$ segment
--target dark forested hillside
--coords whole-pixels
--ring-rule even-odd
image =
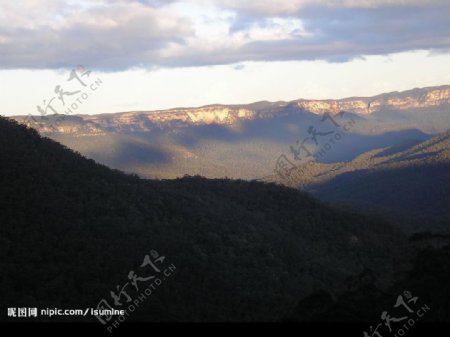
[[[409,250],[404,236],[395,228],[374,218],[333,209],[296,190],[267,183],[224,180],[209,180],[199,177],[187,177],[170,181],[143,180],[97,164],[26,127],[0,117],[0,294],[2,310],[6,307],[94,307],[103,299],[114,305],[110,292],[132,279],[131,271],[138,271],[145,255],[165,256],[164,264],[176,266],[176,270],[132,316],[132,320],[230,321],[277,320],[287,316],[302,298],[320,289],[339,294],[350,277],[369,269],[375,276],[374,282],[381,286],[388,284],[394,272],[400,272],[395,263],[408,258]],[[133,293],[131,284],[127,291]],[[140,278],[139,285],[146,283]]]
[[[352,206],[378,212],[407,215],[413,217],[430,217],[444,219],[440,223],[439,228],[446,227],[449,231],[450,206],[450,132],[445,132],[423,142],[413,140],[367,152],[350,161],[327,164],[313,162],[300,166],[288,177],[282,179],[278,176],[270,178],[307,191],[322,200],[336,204]],[[420,230],[427,230],[428,223],[424,220]]]
[[[327,181],[307,188],[321,199],[336,203],[358,206],[385,212],[402,213],[412,217],[430,217],[447,219],[445,223],[439,226],[440,230],[450,231],[450,215],[450,132],[446,132],[419,144],[403,148],[390,147],[367,154],[343,165],[341,169],[329,176]],[[422,220],[422,226],[414,225],[425,231],[429,225],[428,221]]]
[[[375,322],[383,312],[395,313],[396,317],[400,318],[407,314],[411,318],[427,322],[448,322],[450,315],[450,290],[448,286],[450,279],[450,267],[448,263],[450,256],[449,236],[446,240],[446,246],[439,248],[427,248],[418,252],[412,260],[412,268],[387,289],[382,290],[374,286],[370,273],[362,274],[353,280],[358,285],[335,298],[323,289],[299,301],[296,307],[284,320],[293,322],[347,321],[352,322],[358,321]],[[418,300],[414,303],[410,302],[410,313],[394,308],[398,296],[407,297],[408,293]],[[416,316],[415,312],[426,307],[426,314],[421,317]],[[401,321],[397,321],[393,326],[398,328],[402,326]]]

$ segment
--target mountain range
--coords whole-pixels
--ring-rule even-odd
[[[327,163],[351,160],[364,152],[408,141],[423,141],[438,133],[445,131],[450,122],[450,86],[442,86],[381,95],[369,98],[353,98],[338,100],[298,100],[290,102],[262,102],[245,105],[216,105],[197,108],[176,109],[148,112],[132,112],[96,115],[57,115],[28,118],[24,116],[13,117],[18,121],[33,127],[43,134],[105,165],[148,178],[172,178],[198,174],[211,178],[224,178],[258,179],[272,174],[279,156],[284,153],[293,161],[300,144],[313,153],[320,151],[326,137],[319,136],[340,133],[342,137],[325,156],[317,161]],[[319,135],[314,142],[310,137],[313,132]]]
[[[37,127],[41,133],[50,133],[72,134],[80,136],[91,135],[101,135],[109,132],[126,133],[148,132],[160,129],[216,124],[221,125],[231,125],[254,120],[279,118],[306,112],[317,115],[328,113],[334,114],[341,111],[366,116],[378,116],[386,112],[395,112],[400,119],[401,112],[415,110],[436,108],[450,105],[450,86],[441,86],[398,92],[394,92],[371,97],[357,97],[335,100],[307,100],[303,99],[287,102],[269,102],[265,101],[244,105],[211,105],[198,108],[181,108],[158,111],[143,111],[93,115],[79,115],[64,119],[60,119],[60,123],[53,123],[39,120],[42,124]],[[16,120],[23,121],[24,116],[18,116]],[[29,119],[28,124],[34,124]],[[432,126],[440,129],[436,125]]]
[[[448,290],[440,291],[448,282],[448,271],[440,264],[448,259],[450,139],[447,88],[433,88],[379,96],[375,99],[349,99],[339,103],[319,102],[260,103],[244,107],[226,107],[221,109],[236,109],[231,122],[229,112],[220,119],[196,115],[182,122],[169,112],[151,113],[165,122],[151,124],[142,113],[90,116],[52,116],[36,119],[42,125],[23,125],[23,116],[13,120],[0,118],[0,255],[0,296],[9,307],[94,307],[114,292],[139,265],[143,256],[162,254],[176,272],[131,319],[139,321],[251,321],[372,320],[406,287],[432,303],[436,311],[426,319],[444,320],[448,318]],[[365,297],[369,292],[378,299],[375,306]],[[223,179],[227,174],[248,180]],[[125,170],[128,174],[107,167],[102,164]],[[187,116],[195,110],[181,109]],[[354,102],[367,102],[366,109]],[[141,177],[172,178],[176,179],[145,179]]]
[[[48,138],[41,137],[35,130],[0,117],[0,269],[0,305],[5,312],[7,307],[80,308],[107,305],[118,310],[127,308],[131,300],[144,296],[138,292],[148,286],[152,277],[159,277],[160,282],[149,297],[127,316],[128,321],[209,321],[374,321],[406,288],[419,298],[421,303],[433,303],[424,321],[448,321],[449,236],[445,234],[419,233],[409,237],[395,225],[375,216],[328,206],[297,190],[270,183],[223,179],[211,180],[196,176],[170,180],[147,180],[110,169],[80,155]],[[56,317],[51,321],[98,321],[92,317]],[[101,316],[106,327],[112,328],[112,322]],[[429,150],[439,150],[439,145],[430,142]],[[416,147],[409,155],[421,154]],[[158,265],[148,266],[150,257]],[[41,322],[44,317],[28,319]]]
[[[143,289],[150,284],[149,275],[164,276],[149,266],[143,269],[139,267],[145,255],[163,256],[166,266],[173,265],[173,276],[164,280],[147,302],[142,304],[130,320],[171,321],[276,321],[288,316],[300,299],[321,288],[337,294],[345,290],[348,278],[369,270],[376,275],[375,283],[385,287],[411,256],[412,251],[405,234],[396,227],[377,218],[340,210],[324,205],[308,195],[289,188],[268,183],[221,179],[212,181],[198,176],[171,180],[146,180],[119,172],[98,164],[47,138],[43,138],[34,130],[0,117],[0,268],[0,292],[2,310],[11,307],[73,308],[96,307],[102,299],[122,310],[128,298],[120,295],[116,303],[110,295],[127,282],[126,292],[130,297],[139,295],[135,288]],[[133,288],[131,270],[138,275]]]
[[[446,190],[428,186],[448,186],[449,144],[447,131],[450,125],[450,85],[384,94],[368,98],[351,98],[339,100],[298,100],[290,102],[262,102],[245,105],[222,105],[148,112],[133,112],[97,115],[58,115],[29,118],[27,124],[47,136],[86,156],[110,167],[147,178],[163,179],[199,175],[209,178],[227,178],[270,181],[309,191],[324,201],[378,210],[399,211],[410,214],[421,213],[430,216],[450,216],[447,205],[449,199]],[[296,172],[286,179],[282,169]],[[25,116],[13,117],[23,124]]]

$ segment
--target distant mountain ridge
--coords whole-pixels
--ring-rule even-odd
[[[415,89],[402,92],[387,93],[371,97],[356,97],[340,99],[311,100],[301,99],[289,102],[260,102],[243,105],[211,105],[195,108],[179,108],[167,110],[126,112],[109,114],[93,115],[81,115],[65,116],[58,124],[38,119],[42,125],[28,121],[27,125],[32,126],[42,133],[54,133],[88,135],[99,135],[108,132],[146,132],[156,129],[183,127],[187,126],[216,124],[221,125],[229,125],[244,121],[259,119],[268,119],[276,117],[281,117],[303,112],[308,112],[313,114],[334,113],[341,111],[362,115],[370,115],[383,110],[401,110],[431,108],[450,103],[450,85]],[[21,123],[25,120],[25,116],[16,116],[15,119]]]
[[[312,162],[299,166],[298,170],[301,171],[301,175],[296,175],[293,179],[298,178],[297,182],[294,180],[291,182],[300,184],[304,187],[308,187],[321,184],[335,177],[349,172],[361,170],[372,170],[370,171],[408,167],[412,165],[422,165],[450,163],[450,130],[426,141],[415,144],[406,142],[395,146],[377,149],[363,153],[351,161],[347,162],[327,164]]]
[[[450,128],[450,85],[383,94],[368,98],[350,98],[339,100],[299,100],[288,102],[269,102],[265,101],[244,105],[214,105],[197,108],[182,108],[150,112],[131,112],[96,115],[55,115],[28,119],[28,124],[39,132],[109,167],[136,174],[146,178],[173,178],[197,174],[209,178],[257,179],[271,175],[281,154],[285,154],[292,162],[297,163],[294,151],[301,151],[300,144],[313,154],[322,151],[324,144],[329,143],[331,134],[342,137],[326,154],[319,159],[319,163],[331,163],[349,161],[366,152],[411,141],[418,143]],[[18,122],[24,122],[25,117],[14,117]],[[344,131],[343,125],[352,126]],[[324,122],[324,116],[331,117]]]

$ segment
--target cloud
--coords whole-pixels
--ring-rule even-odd
[[[219,0],[215,2],[223,8],[233,9],[243,14],[255,16],[272,16],[297,15],[302,8],[314,5],[319,6],[333,8],[376,8],[397,6],[408,7],[406,6],[423,7],[441,6],[445,4],[449,1],[443,0],[430,0],[426,1],[420,0],[278,0],[276,1],[270,0],[248,1],[234,0]],[[205,2],[211,2],[207,0]]]
[[[68,68],[80,63],[93,68],[112,71],[138,67],[147,68],[193,66],[240,63],[247,61],[310,60],[316,59],[340,62],[367,55],[381,55],[412,50],[428,50],[435,53],[448,51],[450,47],[450,5],[448,1],[390,0],[280,0],[276,1],[198,0],[173,1],[151,0],[108,0],[74,1],[52,0],[26,0],[18,2],[1,2],[0,7],[0,67],[7,69],[22,68]]]
[[[91,3],[83,6],[58,3],[56,7],[52,1],[43,1],[47,6],[33,6],[34,1],[28,1],[26,6],[9,6],[8,10],[3,12],[6,17],[0,27],[0,63],[3,68],[21,67],[26,68],[54,68],[77,64],[86,64],[107,68],[124,68],[148,64],[157,60],[161,53],[172,44],[184,44],[186,38],[194,33],[190,22],[172,11],[166,9],[143,5],[138,2],[128,3],[121,1]]]

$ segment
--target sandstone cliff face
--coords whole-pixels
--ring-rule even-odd
[[[298,107],[316,114],[321,114],[327,112],[334,112],[345,111],[360,114],[370,114],[378,111],[382,109],[391,109],[402,110],[416,108],[423,108],[442,105],[446,103],[450,103],[450,87],[439,87],[441,88],[418,89],[400,93],[385,94],[369,98],[353,98],[338,100],[302,100],[298,101]]]
[[[65,118],[51,117],[46,120],[26,123],[42,133],[55,133],[74,134],[80,136],[102,134],[106,132],[146,132],[156,129],[185,127],[191,125],[203,125],[212,124],[231,125],[237,122],[259,118],[272,118],[302,111],[318,114],[322,114],[326,112],[335,113],[343,111],[364,115],[371,114],[381,110],[401,110],[432,107],[450,103],[450,86],[437,87],[411,90],[404,92],[389,93],[369,98],[350,98],[338,100],[300,100],[292,102],[273,103],[270,107],[270,112],[262,112],[255,105],[233,106],[215,105],[197,108],[189,108],[147,112],[131,112],[101,115],[62,116]],[[15,117],[21,123],[25,117]]]

